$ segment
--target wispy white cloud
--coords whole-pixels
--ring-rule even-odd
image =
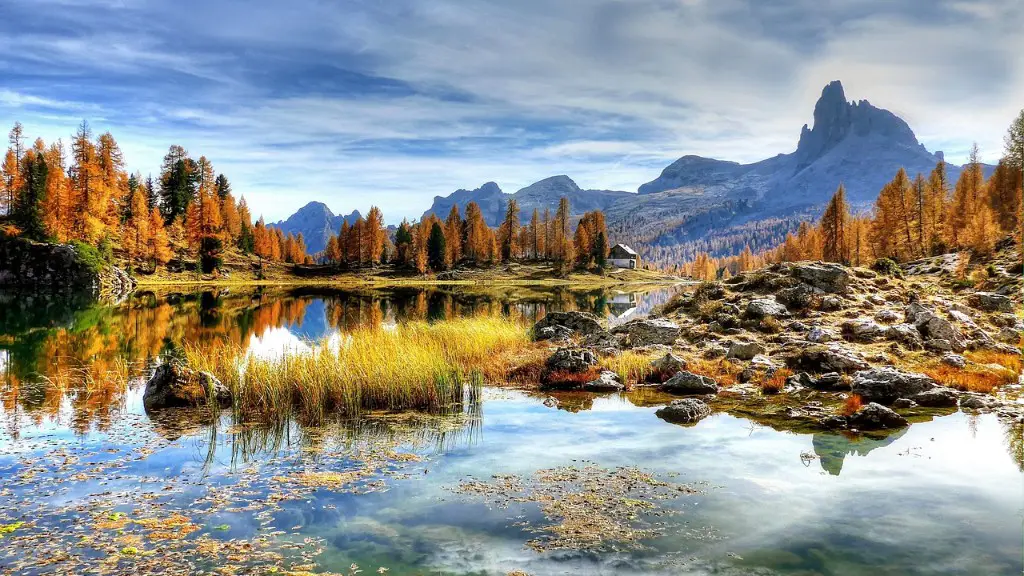
[[[309,200],[323,200],[338,212],[380,204],[391,219],[418,216],[436,195],[494,180],[509,192],[551,174],[568,173],[583,187],[634,190],[676,157],[689,153],[749,162],[792,150],[823,85],[841,78],[851,98],[864,99],[904,116],[929,148],[945,150],[952,161],[961,160],[972,141],[978,141],[986,160],[998,158],[1003,134],[1024,93],[1024,16],[1017,0],[913,2],[792,0],[771,3],[730,0],[673,2],[606,0],[571,2],[473,0],[417,2],[295,0],[286,7],[271,1],[48,0],[0,6],[0,118],[19,119],[46,139],[68,136],[81,116],[118,137],[132,168],[153,173],[171,142],[208,156],[268,219],[283,218]]]

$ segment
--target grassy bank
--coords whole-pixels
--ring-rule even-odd
[[[354,413],[361,410],[438,409],[462,402],[467,394],[475,394],[482,382],[503,377],[511,357],[532,345],[525,329],[518,321],[501,317],[476,317],[431,324],[417,321],[390,329],[361,329],[345,334],[340,341],[321,343],[308,352],[290,351],[277,358],[260,358],[239,347],[214,348],[191,346],[185,348],[185,360],[194,368],[212,373],[232,390],[236,409],[245,417],[278,418],[294,413],[314,422],[331,413]]]

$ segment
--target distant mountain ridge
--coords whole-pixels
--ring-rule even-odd
[[[603,210],[622,198],[636,195],[629,192],[600,190],[583,190],[572,179],[565,175],[558,175],[541,180],[521,189],[513,194],[505,194],[495,182],[489,182],[474,190],[461,189],[446,197],[435,196],[432,206],[423,213],[423,219],[433,213],[442,219],[446,218],[453,205],[458,204],[461,214],[465,215],[465,206],[471,202],[476,202],[480,207],[485,220],[491,226],[498,226],[504,218],[509,199],[515,199],[519,205],[521,218],[527,220],[535,209],[542,213],[546,209],[555,211],[562,197],[569,198],[572,216],[578,216],[588,211],[599,209]]]
[[[686,154],[669,165],[653,180],[639,186],[637,193],[603,190],[583,190],[566,174],[546,178],[508,195],[493,181],[472,190],[460,189],[446,196],[436,196],[422,217],[434,214],[443,220],[455,204],[464,216],[467,203],[477,202],[489,226],[499,225],[510,198],[519,203],[521,220],[528,220],[533,210],[556,209],[561,197],[569,198],[573,217],[598,208],[605,212],[612,240],[630,242],[647,257],[676,262],[690,257],[698,250],[718,255],[737,253],[748,243],[757,251],[776,244],[804,218],[816,218],[841,182],[846,188],[848,200],[856,211],[868,209],[880,191],[902,166],[912,178],[916,173],[928,174],[943,157],[942,152],[931,153],[919,142],[910,126],[895,114],[864,101],[848,102],[842,84],[836,80],[825,86],[813,110],[813,124],[802,126],[795,151],[747,164]],[[322,223],[303,227],[309,245],[322,247],[330,235],[316,234],[317,243],[311,242],[311,233],[323,228],[321,210],[308,210],[313,202],[281,225],[283,231],[302,211],[311,212],[301,219]],[[947,178],[952,186],[962,169],[956,165],[947,165]],[[337,219],[334,231],[341,225]]]
[[[309,255],[323,251],[331,235],[338,233],[343,221],[347,221],[351,225],[362,216],[357,209],[348,215],[335,215],[324,203],[313,201],[305,205],[287,219],[268,225],[279,229],[286,234],[291,233],[296,235],[300,233],[303,235]]]

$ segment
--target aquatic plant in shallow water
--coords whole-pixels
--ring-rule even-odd
[[[483,381],[504,378],[512,354],[531,346],[525,328],[516,321],[501,317],[476,317],[437,323],[414,322],[387,329],[364,328],[350,332],[332,341],[325,341],[307,351],[287,351],[277,358],[261,358],[240,347],[227,346],[219,348],[185,346],[184,357],[194,369],[211,372],[232,390],[236,410],[244,417],[280,418],[296,412],[308,421],[317,421],[332,412],[353,413],[363,410],[437,409],[459,404],[478,393]]]

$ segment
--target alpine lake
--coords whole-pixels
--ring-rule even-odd
[[[22,294],[0,294],[0,574],[420,574],[443,575],[681,574],[822,576],[1009,575],[1022,573],[1024,429],[993,416],[948,412],[883,437],[791,432],[719,411],[689,428],[664,422],[653,413],[672,399],[651,392],[546,394],[489,385],[467,402],[440,413],[374,413],[312,426],[293,419],[271,425],[236,421],[230,410],[174,409],[148,414],[141,403],[146,380],[160,359],[174,355],[181,345],[232,342],[264,356],[304,347],[355,327],[392,326],[414,319],[440,323],[457,316],[500,314],[520,318],[525,329],[549,310],[587,310],[608,318],[610,325],[648,313],[682,287],[618,291],[517,288],[406,288],[346,292],[319,288],[174,291],[138,291],[116,306]]]

